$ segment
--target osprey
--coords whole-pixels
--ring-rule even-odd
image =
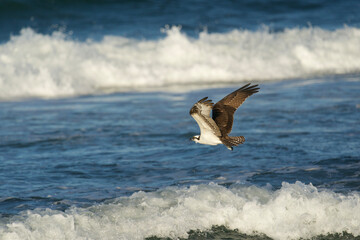
[[[258,85],[251,85],[249,83],[226,96],[214,105],[211,100],[207,100],[208,97],[203,98],[193,105],[190,111],[190,114],[195,120],[199,126],[200,130],[200,135],[193,136],[190,140],[202,144],[213,145],[224,144],[229,150],[233,150],[233,146],[237,146],[245,142],[245,138],[242,136],[228,136],[232,129],[234,114],[238,107],[251,95],[259,91]],[[212,109],[212,118],[209,116]]]

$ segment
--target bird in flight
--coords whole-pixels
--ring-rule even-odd
[[[200,135],[196,135],[191,138],[191,140],[197,143],[209,145],[213,145],[224,144],[229,150],[233,150],[233,147],[245,142],[245,138],[242,136],[228,136],[232,129],[234,114],[237,109],[249,96],[259,91],[258,85],[251,85],[249,83],[226,96],[214,105],[207,97],[203,98],[193,105],[193,106],[190,110],[190,114],[195,120],[199,126],[200,130]],[[212,117],[209,116],[212,109]]]

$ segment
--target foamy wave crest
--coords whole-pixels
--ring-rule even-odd
[[[76,41],[60,32],[55,32],[51,35],[39,34],[28,28],[21,31],[19,35],[11,37],[9,41],[0,45],[0,99],[32,97],[55,97],[97,93],[105,91],[122,91],[194,84],[206,86],[206,83],[240,82],[254,80],[259,81],[307,77],[322,74],[339,74],[360,72],[360,28],[346,27],[332,31],[316,28],[289,29],[278,33],[272,33],[265,29],[260,31],[234,30],[228,33],[200,33],[198,38],[192,38],[182,33],[179,27],[164,28],[165,37],[157,40],[140,40],[111,36],[105,36],[99,43],[89,40],[85,42]]]
[[[49,210],[38,210],[30,211],[13,219],[8,223],[0,228],[0,238],[5,240],[30,239],[141,239],[152,236],[177,238],[186,237],[190,229],[208,230],[215,225],[222,225],[248,234],[261,233],[276,239],[291,239],[308,238],[322,234],[347,232],[355,236],[360,235],[360,195],[356,193],[345,195],[328,191],[319,191],[316,187],[298,182],[294,184],[283,183],[282,188],[276,191],[269,190],[252,186],[237,185],[227,188],[214,184],[193,186],[186,188],[170,187],[150,193],[138,192],[129,197],[124,197],[117,199],[112,202],[88,208],[73,208],[64,212]]]

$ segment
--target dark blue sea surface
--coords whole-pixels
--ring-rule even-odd
[[[351,239],[360,237],[360,21],[358,1],[107,1],[86,0],[78,1],[4,0],[0,5],[0,239],[247,239]],[[231,136],[245,136],[246,142],[230,151],[224,145],[210,146],[193,143],[189,138],[199,134],[199,128],[188,112],[196,101],[207,96],[215,102],[248,82],[260,85],[260,91],[247,99],[236,113]]]
[[[321,190],[329,190],[347,195],[360,191],[360,151],[359,147],[360,101],[358,76],[340,76],[342,77],[291,81],[260,84],[261,91],[245,101],[235,116],[233,135],[244,135],[247,142],[231,151],[222,146],[206,146],[193,143],[188,139],[199,132],[196,122],[188,115],[189,108],[200,98],[207,96],[216,101],[237,87],[216,88],[179,93],[154,92],[148,93],[126,93],[51,100],[33,100],[1,103],[1,116],[2,122],[0,147],[1,151],[1,211],[4,217],[35,208],[47,208],[64,211],[72,206],[86,207],[140,191],[150,192],[172,186],[183,187],[214,182],[226,187],[236,184],[269,188],[273,191],[281,189],[283,182],[311,184]]]
[[[132,1],[98,0],[80,0],[76,1],[62,0],[53,0],[49,1],[39,0],[2,0],[0,4],[0,40],[7,40],[10,34],[17,34],[22,28],[29,27],[40,33],[48,34],[56,30],[71,32],[75,39],[85,39],[89,38],[98,39],[105,35],[118,35],[135,38],[155,38],[160,36],[160,29],[167,25],[181,25],[183,30],[192,36],[196,35],[205,28],[210,32],[226,32],[236,29],[246,29],[255,30],[264,25],[270,26],[274,31],[280,31],[286,28],[316,26],[328,29],[336,29],[346,25],[360,27],[360,18],[358,12],[360,4],[357,0],[341,1],[310,0],[300,1],[263,0],[221,1],[207,1],[203,0],[189,1],[163,1],[141,0]]]

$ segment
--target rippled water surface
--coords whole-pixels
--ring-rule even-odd
[[[360,22],[359,1],[220,1],[132,1],[4,0],[0,5],[0,240],[47,239],[280,239],[354,239],[360,236]],[[196,101],[207,96],[215,102],[248,82],[260,85],[260,92],[248,98],[236,113],[232,136],[243,135],[247,142],[231,151],[222,146],[208,146],[196,144],[188,139],[200,132],[188,111]]]
[[[232,135],[245,135],[246,143],[229,152],[223,145],[213,147],[193,143],[188,139],[199,132],[196,122],[189,116],[188,111],[194,102],[205,96],[217,101],[237,87],[218,88],[179,93],[154,92],[150,93],[126,93],[53,100],[35,100],[1,103],[2,126],[1,131],[1,193],[5,196],[1,205],[3,213],[14,213],[34,207],[49,207],[55,209],[63,209],[73,204],[87,204],[129,194],[139,190],[152,191],[163,187],[215,182],[227,185],[238,181],[261,186],[269,184],[278,189],[283,181],[290,182],[300,181],[342,192],[359,191],[359,126],[360,108],[359,83],[343,76],[333,80],[320,79],[261,84],[260,92],[250,97],[236,113]]]

